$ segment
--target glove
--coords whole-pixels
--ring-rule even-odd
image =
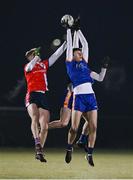
[[[104,58],[102,62],[102,67],[104,68],[108,68],[108,66],[110,62],[110,58],[111,57],[108,56],[104,57]]]
[[[39,48],[36,48],[34,54],[35,52],[35,56],[39,56],[40,58],[40,51],[41,47],[37,47]]]
[[[73,28],[69,26],[68,21],[69,20],[65,21],[65,20],[61,22],[62,27],[66,28],[64,29]]]
[[[80,28],[80,16],[79,16],[75,19],[73,27],[74,30],[79,30]]]

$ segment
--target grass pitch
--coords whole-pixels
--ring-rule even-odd
[[[133,151],[115,150],[109,151],[111,150],[95,150],[94,159],[95,167],[90,167],[84,157],[85,153],[78,149],[74,149],[72,162],[69,164],[64,163],[65,149],[46,149],[46,155],[47,163],[42,163],[39,161],[34,159],[34,149],[15,148],[10,148],[6,149],[4,148],[0,148],[0,179],[133,179]]]

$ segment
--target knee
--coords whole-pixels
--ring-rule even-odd
[[[73,127],[70,128],[70,133],[75,134],[77,134],[78,129]]]
[[[44,132],[48,131],[48,124],[46,123],[45,125],[41,126],[41,133],[46,133]]]
[[[94,123],[90,128],[90,132],[92,133],[96,133],[97,129],[97,127]]]
[[[68,124],[68,122],[64,121],[65,122],[61,122],[61,127],[63,128],[67,126]]]
[[[38,114],[34,114],[31,116],[32,122],[36,122],[40,119],[39,118]]]

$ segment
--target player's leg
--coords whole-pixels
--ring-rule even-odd
[[[89,124],[89,133],[88,148],[87,157],[88,163],[92,166],[94,166],[93,158],[92,154],[93,156],[93,152],[96,139],[97,127],[97,110],[93,110],[86,113],[86,114],[88,118]]]
[[[43,148],[47,137],[48,131],[48,123],[50,118],[50,114],[49,111],[41,108],[39,108],[40,118],[39,116],[40,130],[39,136],[40,138],[41,145]]]
[[[71,109],[70,109],[66,107],[62,107],[60,111],[60,119],[58,120],[53,121],[49,123],[49,129],[58,128],[62,128],[67,126],[69,122],[71,115]]]
[[[82,132],[77,142],[76,143],[79,147],[84,148],[85,148],[85,152],[86,150],[86,146],[88,146],[88,140],[89,128],[89,124],[87,120],[86,113],[83,113],[82,117],[85,121],[85,122],[82,128]]]
[[[27,108],[28,113],[31,118],[31,129],[35,142],[35,151],[36,153],[35,158],[37,158],[36,155],[39,154],[40,154],[41,150],[41,146],[39,134],[38,124],[39,122],[39,110],[37,106],[38,105],[31,103],[33,104],[30,104]]]
[[[72,116],[71,127],[68,134],[68,144],[73,144],[74,141],[76,137],[79,125],[82,113],[82,112],[74,110],[73,112],[72,110]]]
[[[76,143],[79,147],[84,148],[86,147],[84,146],[88,146],[88,140],[89,128],[89,124],[85,117],[87,115],[83,115],[85,116],[81,116],[85,119],[85,122],[82,128],[82,132],[77,142]]]
[[[70,163],[70,162],[72,158],[73,144],[77,134],[77,132],[79,125],[82,113],[83,112],[73,110],[72,113],[71,127],[68,134],[68,142],[66,150],[66,154],[65,159],[66,163]]]
[[[30,104],[27,108],[28,113],[31,119],[31,129],[33,136],[35,140],[35,144],[36,144],[40,143],[39,134],[38,128],[39,118],[39,111],[37,106],[35,105],[37,104]]]
[[[50,115],[49,111],[41,108],[39,108],[39,112],[40,116],[39,117],[40,131],[39,135],[42,149],[43,149],[47,136],[48,132],[48,124],[50,116]],[[40,161],[45,162],[46,162],[46,161],[43,156],[43,152],[42,152],[40,157]]]

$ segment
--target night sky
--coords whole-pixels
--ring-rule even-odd
[[[90,57],[89,64],[92,70],[100,72],[101,62],[104,57],[108,55],[111,59],[110,65],[104,82],[100,83],[96,83],[93,85],[99,104],[101,113],[111,112],[114,116],[117,112],[118,116],[122,114],[128,115],[133,113],[131,112],[133,105],[132,100],[133,96],[132,89],[133,91],[132,78],[132,73],[133,57],[132,53],[133,41],[133,14],[131,1],[112,1],[114,0],[106,1],[92,1],[88,0],[84,1],[63,1],[25,0],[20,1],[16,0],[0,0],[0,20],[1,24],[0,29],[0,44],[1,56],[0,65],[1,69],[0,74],[0,79],[1,85],[0,92],[0,106],[24,106],[25,87],[20,88],[19,93],[15,97],[11,98],[9,97],[15,94],[15,90],[23,78],[23,67],[27,62],[24,56],[26,51],[34,47],[41,46],[42,48],[42,58],[47,58],[54,52],[50,49],[52,41],[56,38],[63,40],[63,36],[66,30],[61,27],[60,22],[61,17],[65,14],[70,14],[74,17],[77,17],[80,13],[81,19],[81,29],[88,41],[90,50]],[[64,89],[68,81],[64,61],[65,53],[54,66],[50,68],[48,76],[49,86],[51,93],[50,97],[52,102],[52,107],[58,108],[60,102],[59,100],[63,94]]]

